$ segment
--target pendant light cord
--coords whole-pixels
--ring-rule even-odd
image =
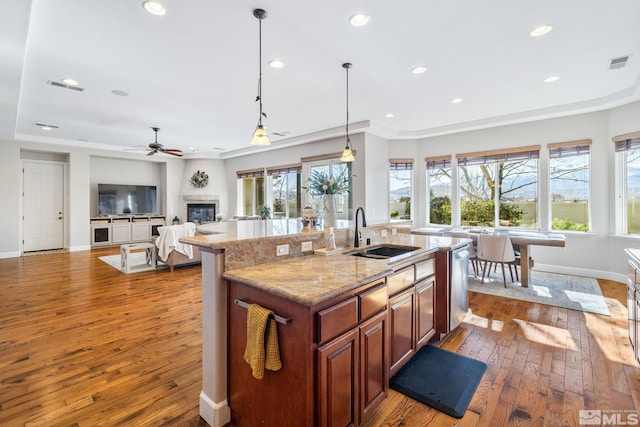
[[[351,149],[351,146],[349,134],[349,67],[346,67],[346,128],[347,144]]]
[[[258,126],[262,125],[261,121],[263,113],[262,110],[262,97],[261,93],[262,75],[262,36],[262,32],[261,28],[262,24],[262,20],[263,19],[259,18],[259,72],[258,91],[259,109],[260,107]]]

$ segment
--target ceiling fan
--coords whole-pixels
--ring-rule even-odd
[[[155,141],[149,144],[149,152],[147,156],[153,155],[157,153],[164,153],[175,156],[179,157],[183,157],[182,151],[178,149],[172,149],[164,148],[162,144],[158,143],[157,138],[157,134],[160,129],[156,127],[152,127],[155,133]]]

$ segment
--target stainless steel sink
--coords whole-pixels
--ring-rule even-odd
[[[391,244],[382,244],[362,248],[347,252],[344,254],[355,256],[378,259],[386,259],[392,262],[412,255],[412,252],[421,249],[420,247]]]

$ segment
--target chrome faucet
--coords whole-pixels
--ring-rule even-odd
[[[354,243],[354,247],[358,247],[360,246],[360,242],[362,239],[361,232],[360,234],[358,223],[358,213],[362,211],[362,227],[367,227],[366,218],[364,210],[362,207],[358,207],[355,214],[355,226]]]

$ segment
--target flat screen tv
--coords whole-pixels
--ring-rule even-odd
[[[101,215],[143,214],[152,214],[157,213],[157,191],[156,186],[140,185],[104,184],[98,184],[98,213]]]

